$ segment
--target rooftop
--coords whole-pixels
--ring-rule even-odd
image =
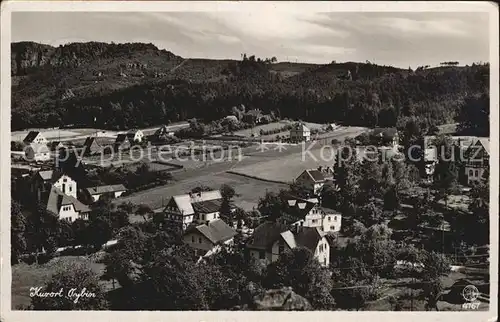
[[[195,231],[196,231],[203,235],[214,244],[222,243],[234,237],[238,233],[234,229],[229,226],[223,221],[219,219],[211,221],[206,224],[199,225],[190,229],[185,233],[189,233]]]
[[[93,187],[86,188],[89,194],[93,195],[97,194],[101,194],[105,193],[122,191],[126,191],[125,185],[121,184],[117,184],[119,185],[108,185]]]

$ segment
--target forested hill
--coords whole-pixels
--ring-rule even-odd
[[[437,125],[455,121],[466,98],[473,98],[489,91],[489,65],[453,66],[434,68],[401,69],[369,63],[333,63],[323,65],[277,62],[273,59],[262,59],[251,56],[240,61],[230,60],[186,59],[150,44],[128,44],[78,43],[58,47],[29,43],[14,43],[12,47],[13,84],[12,93],[12,129],[57,126],[68,124],[108,128],[142,127],[195,118],[211,121],[229,114],[233,106],[243,104],[247,109],[258,108],[265,113],[272,112],[277,116],[320,122],[340,122],[347,125],[384,126],[400,125],[412,118],[424,123]]]

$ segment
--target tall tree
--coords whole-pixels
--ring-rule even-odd
[[[27,220],[22,211],[21,205],[17,202],[13,200],[11,206],[11,264],[17,264],[19,260],[19,256],[27,249],[27,245],[25,233],[26,229]]]
[[[331,295],[331,281],[326,270],[322,269],[318,261],[308,249],[302,248],[295,248],[282,254],[277,261],[269,265],[266,276],[264,278],[264,286],[267,288],[279,288],[289,286],[298,294],[308,299],[313,307],[317,309],[331,309],[335,306],[335,302]]]

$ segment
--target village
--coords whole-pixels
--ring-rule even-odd
[[[89,258],[108,273],[106,287],[113,292],[122,285],[118,274],[109,273],[109,263],[101,258],[116,255],[130,241],[124,232],[129,227],[168,232],[189,248],[200,263],[224,253],[239,253],[249,261],[257,261],[266,266],[282,262],[292,249],[306,249],[330,276],[336,276],[346,270],[346,256],[361,256],[366,265],[388,269],[393,273],[377,272],[377,279],[367,278],[353,286],[344,281],[334,285],[339,298],[357,298],[357,294],[343,294],[344,287],[370,286],[370,290],[362,302],[351,300],[342,305],[336,297],[337,307],[378,310],[400,308],[418,310],[423,304],[453,310],[463,304],[449,298],[459,298],[464,285],[475,285],[480,291],[480,309],[487,310],[489,300],[488,249],[488,215],[478,215],[489,203],[487,196],[479,193],[489,182],[489,138],[455,135],[449,126],[434,129],[417,141],[420,159],[410,160],[408,135],[395,128],[367,128],[284,120],[252,110],[228,116],[220,121],[222,131],[209,133],[205,128],[214,126],[197,120],[154,128],[115,132],[90,129],[55,129],[14,133],[11,145],[12,197],[17,209],[28,216],[48,216],[65,223],[52,234],[41,236],[12,251],[14,261],[43,265],[55,260]],[[423,278],[417,283],[414,276],[427,272],[424,266],[444,255],[448,258],[433,281]],[[23,274],[21,269],[16,276],[19,287],[12,289],[19,305],[29,305],[22,284]],[[412,284],[424,285],[425,300],[415,297]],[[364,259],[371,253],[375,257],[382,248],[392,249],[391,253],[378,254],[385,259]],[[443,150],[446,155],[457,153],[463,159],[451,162],[442,158]],[[437,281],[439,291],[426,291],[425,284]],[[36,275],[34,266],[22,264],[28,275]],[[172,152],[172,147],[182,147],[182,154]],[[170,147],[167,156],[161,154],[165,146]],[[325,160],[325,147],[333,155]],[[148,151],[148,160],[142,156]]]

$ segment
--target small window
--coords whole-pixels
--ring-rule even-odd
[[[63,181],[64,182],[66,183],[67,182],[67,178],[64,178]]]
[[[284,245],[280,244],[279,247],[278,253],[281,254],[284,252]]]
[[[478,177],[479,175],[479,170],[475,170],[475,176]]]
[[[316,224],[314,223],[317,223],[317,219],[313,219],[312,222],[312,223]]]
[[[69,186],[69,192],[73,191],[72,190],[72,186]]]
[[[337,221],[337,216],[334,216],[334,221]]]
[[[331,226],[331,230],[335,230],[335,226]]]
[[[259,259],[265,259],[265,251],[259,251]]]
[[[473,176],[473,170],[471,170],[473,169],[469,170],[469,176]]]
[[[202,238],[200,236],[198,240],[201,245],[202,242]]]
[[[330,220],[331,222],[331,217],[330,216],[327,217],[329,222]]]

